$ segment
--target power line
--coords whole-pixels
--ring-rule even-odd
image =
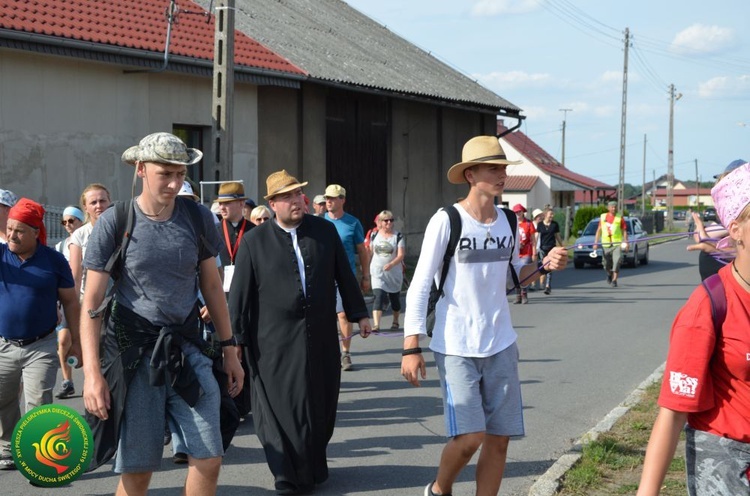
[[[638,45],[635,42],[632,47],[633,48],[634,60],[643,70],[644,77],[660,92],[664,92],[667,86],[666,82],[660,77],[652,66],[648,62],[641,53]]]
[[[620,38],[605,32],[584,19],[579,15],[567,9],[563,6],[555,5],[552,0],[541,0],[540,5],[555,16],[575,29],[605,44],[615,48],[619,48]],[[617,41],[617,44],[613,43],[607,40]],[[597,32],[600,36],[595,35],[593,32]]]

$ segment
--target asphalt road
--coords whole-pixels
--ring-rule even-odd
[[[622,271],[619,289],[607,287],[602,269],[569,269],[553,276],[553,294],[531,293],[529,305],[511,305],[521,355],[520,372],[523,385],[526,437],[512,441],[501,495],[525,495],[536,478],[547,470],[579,437],[599,422],[665,359],[671,320],[699,281],[696,255],[685,252],[685,240],[652,247],[650,265]],[[422,388],[412,388],[399,376],[401,337],[374,336],[364,341],[357,337],[353,345],[355,370],[343,374],[337,429],[329,448],[330,479],[314,493],[323,496],[343,495],[380,496],[422,495],[424,484],[433,479],[442,446],[445,440],[437,375],[431,353],[426,354],[429,375]],[[232,446],[226,454],[218,492],[222,495],[273,495],[273,481],[253,429],[251,414],[242,424]],[[107,465],[64,488],[50,489],[33,488],[17,471],[0,472],[1,493],[11,495],[105,495],[114,493],[118,479]],[[172,463],[170,447],[166,448],[161,471],[153,476],[150,495],[175,495],[181,492],[186,469]],[[472,495],[475,457],[454,488],[454,495]],[[75,379],[79,395],[62,402],[82,411],[81,374],[77,370]],[[391,324],[388,316],[383,324]]]

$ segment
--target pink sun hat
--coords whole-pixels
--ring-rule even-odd
[[[728,228],[730,223],[737,219],[750,202],[750,163],[745,163],[735,169],[720,180],[711,190],[711,194],[717,213],[719,220],[724,227]],[[721,249],[731,246],[731,239],[727,236],[717,243],[717,248]]]

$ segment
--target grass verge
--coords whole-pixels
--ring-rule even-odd
[[[622,417],[618,420],[610,431],[602,434],[597,439],[583,446],[582,456],[573,468],[568,471],[561,482],[562,486],[558,494],[565,496],[605,496],[634,494],[637,490],[648,440],[659,408],[656,403],[661,383],[657,382],[646,389],[639,403],[635,405]],[[664,496],[686,495],[684,453],[684,436],[682,436],[674,459],[667,474],[661,493]]]

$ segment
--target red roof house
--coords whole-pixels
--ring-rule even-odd
[[[521,161],[521,164],[508,166],[508,175],[503,202],[510,204],[520,203],[533,208],[551,205],[556,208],[572,207],[583,204],[597,204],[600,200],[611,197],[616,191],[615,187],[572,171],[564,166],[556,159],[521,131],[515,131],[499,138],[509,160]],[[498,135],[508,130],[502,121],[498,121]],[[533,182],[528,181],[529,176],[535,178]],[[510,189],[511,185],[518,189]]]

